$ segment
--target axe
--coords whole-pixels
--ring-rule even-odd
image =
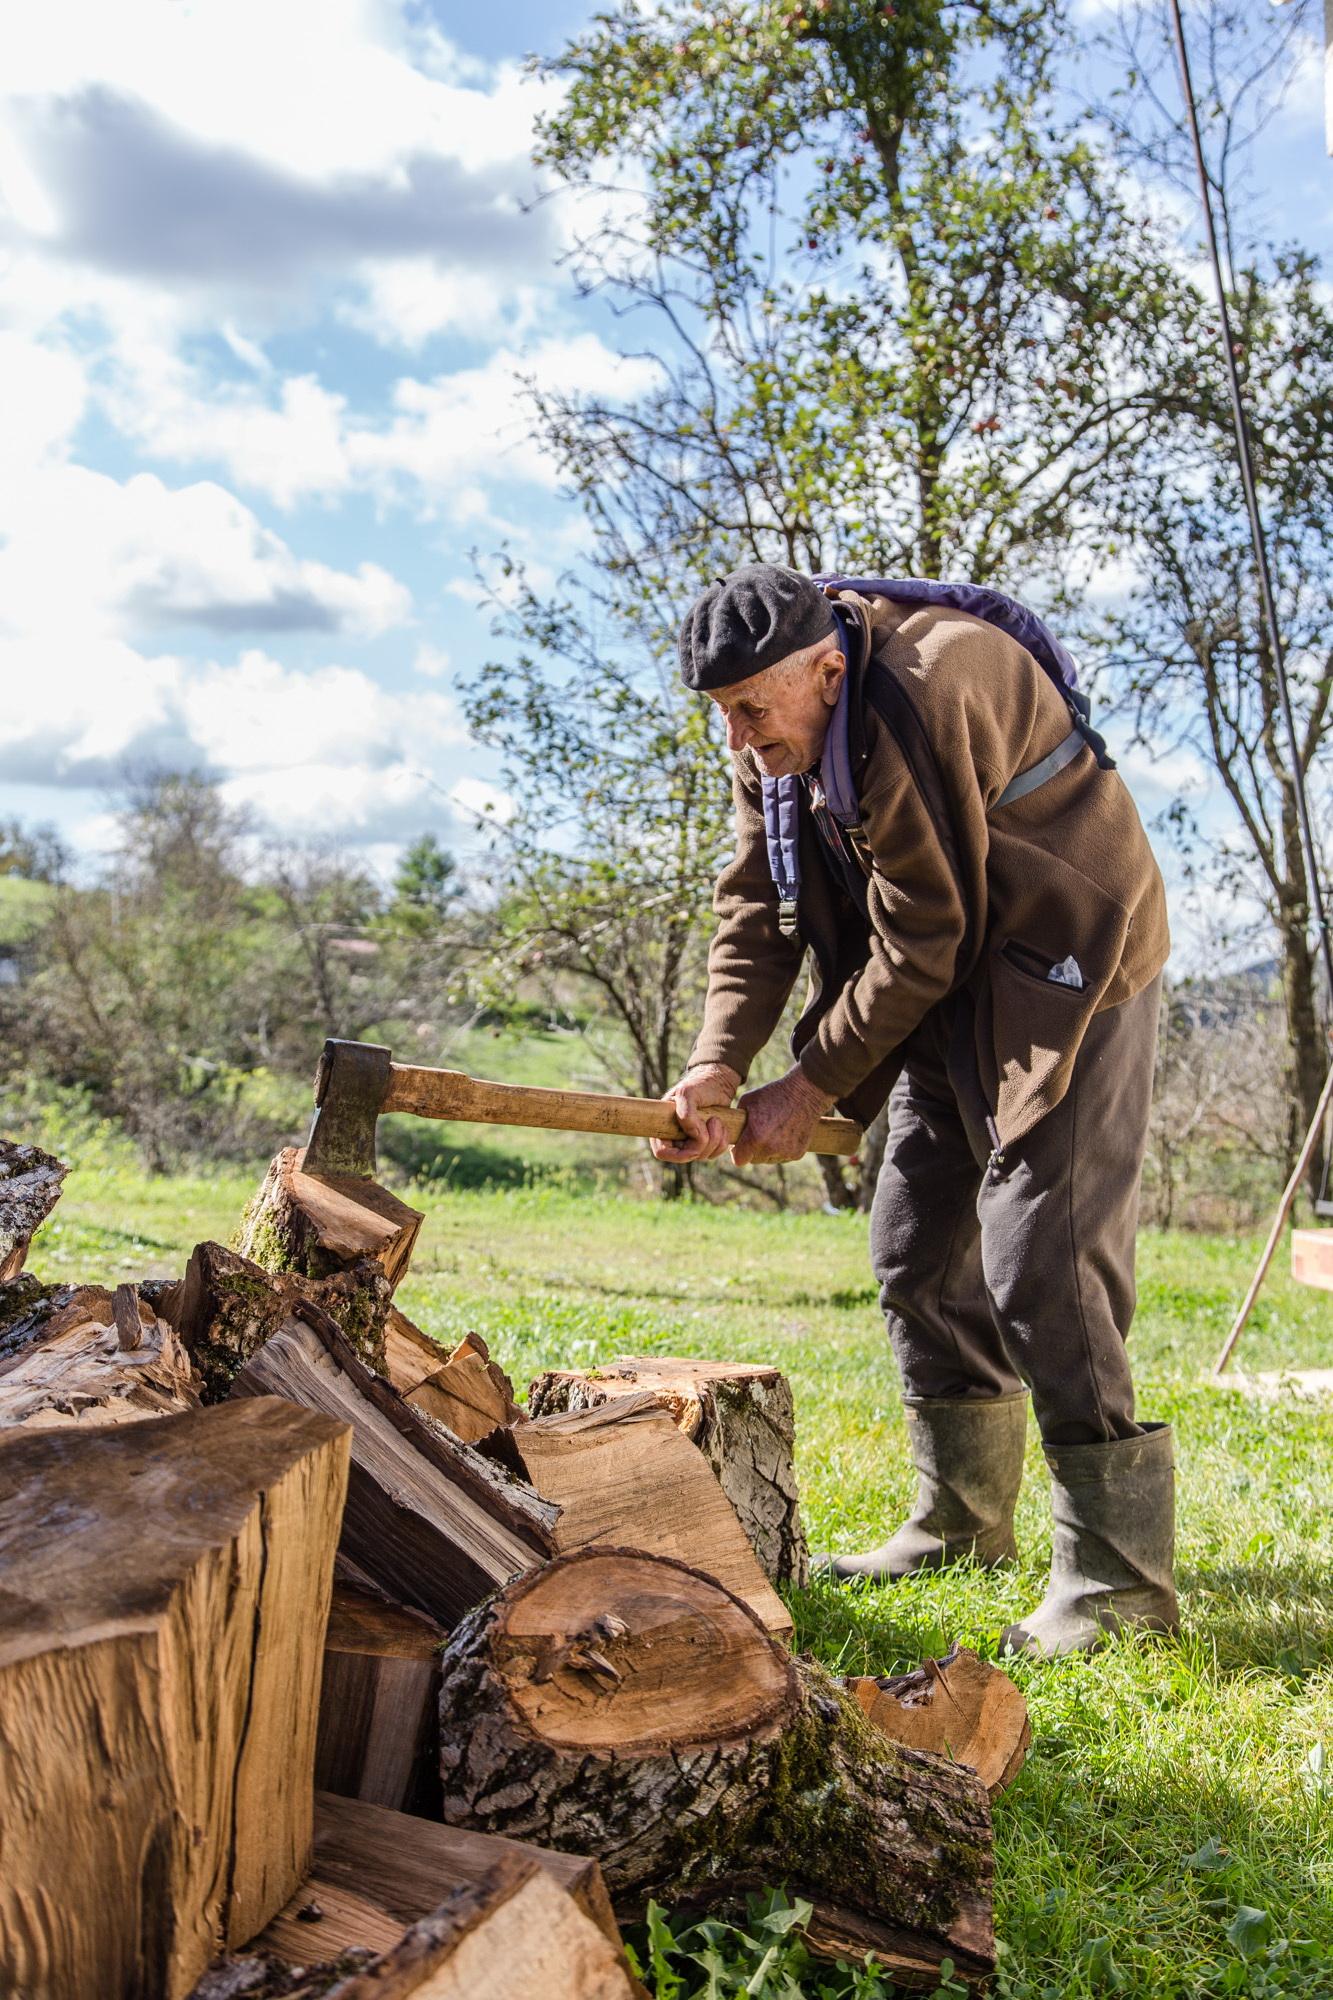
[[[676,1139],[685,1136],[669,1102],[509,1084],[472,1078],[463,1072],[393,1063],[388,1047],[330,1038],[325,1044],[315,1079],[315,1111],[303,1161],[304,1171],[327,1176],[374,1176],[377,1117],[386,1112],[407,1113],[432,1119],[611,1134],[625,1137]],[[809,1148],[815,1154],[852,1156],[861,1142],[862,1127],[838,1115],[821,1118]],[[744,1128],[745,1113],[732,1107],[708,1112],[722,1120],[733,1144]]]

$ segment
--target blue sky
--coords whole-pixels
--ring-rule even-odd
[[[581,521],[523,432],[513,377],[603,386],[616,369],[610,320],[573,296],[557,265],[571,219],[560,201],[531,206],[530,129],[544,90],[521,70],[528,49],[552,50],[593,11],[570,0],[502,0],[488,8],[357,0],[51,0],[5,10],[0,42],[0,811],[53,822],[85,853],[106,843],[108,797],[127,764],[204,765],[277,836],[328,834],[388,868],[399,843],[427,826],[464,846],[498,776],[467,741],[456,697],[457,679],[487,653],[487,619],[475,601],[469,552],[506,542],[552,572],[580,549]],[[1258,160],[1279,235],[1292,217],[1323,247],[1333,207],[1314,62]],[[1142,766],[1145,809],[1152,811],[1162,776]]]

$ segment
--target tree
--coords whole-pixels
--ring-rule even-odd
[[[539,396],[539,425],[592,514],[600,561],[654,591],[665,576],[702,575],[742,560],[1045,580],[1088,535],[1088,506],[1112,466],[1137,450],[1160,411],[1143,369],[1164,329],[1158,306],[1170,269],[1079,129],[1059,117],[1051,81],[1060,39],[1053,10],[1022,0],[996,6],[917,0],[898,6],[851,0],[712,5],[621,0],[548,66],[568,87],[542,129],[539,159],[583,197],[614,196],[608,217],[587,230],[574,256],[579,278],[647,328],[657,385],[627,405],[609,397]],[[631,162],[644,187],[639,203],[615,178]]]
[[[455,913],[463,892],[454,855],[443,849],[434,833],[427,832],[405,847],[394,878],[392,899],[386,914],[386,922],[394,928],[419,937],[441,928]]]
[[[602,1045],[601,1058],[623,1083],[649,1097],[662,1096],[679,1075],[693,1032],[702,986],[712,882],[727,848],[730,814],[722,760],[702,707],[679,688],[661,644],[654,660],[650,628],[617,608],[568,594],[541,600],[518,578],[508,608],[497,606],[500,629],[516,651],[485,666],[466,694],[466,715],[476,738],[499,752],[512,809],[490,817],[491,839],[505,866],[506,895],[501,901],[491,977],[510,994],[522,978],[536,981],[555,1002],[554,981],[571,979],[593,993],[615,1031]],[[675,1190],[680,1176],[670,1168],[664,1184]],[[645,651],[656,672],[643,672]]]
[[[667,660],[672,618],[702,579],[744,560],[779,560],[801,567],[1040,579],[1045,587],[1096,534],[1089,504],[1113,469],[1136,453],[1164,413],[1151,365],[1172,351],[1167,301],[1176,283],[1153,232],[1143,230],[1080,131],[1060,119],[1051,82],[1060,39],[1051,10],[1020,0],[995,7],[921,0],[897,7],[853,0],[754,5],[621,0],[547,66],[567,87],[541,132],[539,160],[580,198],[579,216],[604,196],[610,206],[577,243],[575,271],[645,335],[655,383],[638,397],[533,393],[534,427],[582,500],[593,528],[597,601],[654,662]],[[830,1162],[830,1199],[870,1201],[872,1173],[851,1188]],[[689,925],[703,928],[706,885],[700,876]],[[628,164],[641,193],[618,184]],[[541,639],[538,606],[528,636]]]
[[[1145,740],[1159,748],[1186,745],[1218,778],[1232,814],[1229,828],[1181,799],[1173,823],[1190,868],[1232,909],[1257,909],[1278,934],[1289,1056],[1289,1159],[1313,1116],[1329,1055],[1319,1024],[1318,969],[1310,941],[1310,889],[1299,833],[1291,752],[1279,718],[1276,674],[1261,609],[1215,314],[1199,299],[1191,324],[1181,315],[1181,356],[1171,374],[1170,408],[1128,473],[1105,490],[1100,507],[1136,571],[1127,601],[1108,615],[1111,669]],[[1292,686],[1302,771],[1315,796],[1316,820],[1327,815],[1328,787],[1321,760],[1333,721],[1333,314],[1317,260],[1297,248],[1270,250],[1246,187],[1247,145],[1279,103],[1300,43],[1293,32],[1213,4],[1203,14],[1198,72],[1227,293]],[[1133,92],[1109,108],[1126,156],[1173,180],[1183,172],[1181,120],[1163,76],[1171,55],[1159,17],[1138,10],[1122,17],[1119,44],[1132,62]],[[1311,1187],[1323,1178],[1322,1146],[1311,1165]]]

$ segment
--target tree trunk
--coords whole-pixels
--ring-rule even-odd
[[[899,1980],[932,1984],[946,1956],[967,1979],[984,1978],[993,1965],[991,1824],[986,1788],[963,1767],[899,1748],[879,1734],[824,1670],[789,1656],[739,1601],[702,1572],[636,1551],[592,1549],[559,1560],[510,1586],[462,1622],[442,1657],[441,1762],[445,1820],[599,1855],[618,1914],[640,1915],[649,1899],[710,1906],[763,1884],[782,1883],[814,1905],[810,1937],[816,1948],[852,1957],[873,1951]]]
[[[808,1579],[808,1552],[800,1518],[798,1489],[794,1468],[794,1411],[790,1385],[778,1369],[757,1364],[716,1362],[691,1357],[621,1357],[591,1372],[551,1371],[534,1379],[529,1388],[529,1410],[534,1417],[559,1411],[595,1408],[611,1399],[649,1390],[668,1410],[678,1427],[699,1447],[731,1503],[763,1569],[773,1582],[804,1585]]]
[[[179,2000],[218,1951],[243,1944],[287,1901],[308,1867],[318,1678],[347,1466],[347,1435],[326,1418],[268,1399],[73,1436],[67,1431],[8,1435],[0,1446],[0,1764],[4,1771],[4,1865],[0,1872],[0,1991],[68,2000]]]
[[[733,1508],[700,1450],[676,1426],[670,1413],[652,1393],[614,1397],[595,1408],[535,1418],[514,1439],[534,1490],[560,1507],[554,1530],[556,1546],[562,1552],[595,1544],[635,1548],[689,1562],[714,1577],[746,1603],[767,1631],[787,1638],[792,1632],[792,1617],[763,1572]]]
[[[362,1257],[371,1256],[382,1265],[392,1290],[407,1268],[423,1216],[369,1179],[306,1174],[303,1170],[304,1149],[286,1148],[274,1158],[262,1185],[243,1217],[237,1249],[269,1272],[288,1272],[320,1280],[348,1267]]]
[[[1291,1105],[1286,1170],[1289,1174],[1313,1118],[1330,1061],[1330,1051],[1318,1023],[1316,960],[1309,941],[1304,897],[1295,902],[1283,901],[1278,914],[1288,1038],[1288,1090]],[[1322,1191],[1325,1166],[1325,1144],[1321,1133],[1305,1181],[1312,1200]]]

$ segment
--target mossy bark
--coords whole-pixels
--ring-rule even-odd
[[[833,1953],[876,1953],[902,1982],[932,1982],[946,1956],[969,1979],[985,1978],[993,1963],[991,1818],[986,1790],[969,1770],[886,1741],[821,1667],[787,1657],[736,1599],[698,1571],[629,1552],[585,1551],[511,1585],[462,1621],[443,1654],[441,1769],[446,1820],[598,1857],[619,1916],[637,1918],[650,1897],[675,1906],[713,1906],[749,1889],[775,1883],[813,1903],[812,1942]],[[610,1565],[597,1584],[598,1613],[590,1625],[563,1630],[532,1608],[537,1591],[553,1598],[562,1565],[600,1559]],[[777,1672],[781,1661],[781,1692],[737,1709],[743,1679]],[[643,1565],[683,1576],[676,1612],[668,1577],[661,1585]],[[656,1705],[654,1734],[641,1733],[645,1701]],[[627,1715],[625,1740],[616,1741],[617,1708]]]
[[[196,1246],[183,1281],[158,1300],[158,1310],[176,1327],[200,1377],[204,1402],[223,1401],[239,1371],[289,1316],[296,1300],[309,1300],[328,1313],[360,1358],[379,1373],[386,1372],[385,1327],[391,1303],[390,1287],[381,1266],[368,1256],[320,1282],[289,1273],[275,1274],[222,1245],[207,1242]]]

